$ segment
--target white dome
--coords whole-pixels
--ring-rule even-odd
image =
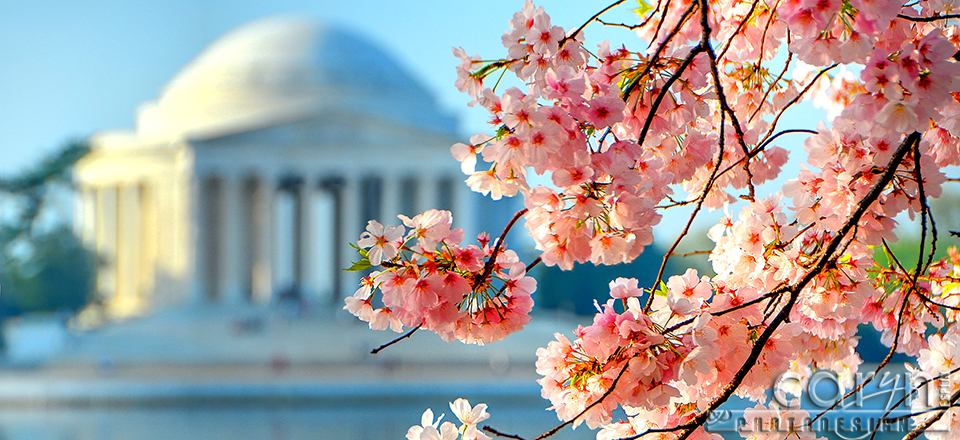
[[[138,134],[145,137],[182,138],[232,133],[305,117],[330,110],[371,115],[448,134],[454,134],[456,124],[451,117],[441,114],[433,98],[392,59],[375,46],[344,30],[320,25],[308,19],[292,17],[271,17],[244,25],[219,38],[182,69],[165,87],[158,100],[144,103],[138,117]]]

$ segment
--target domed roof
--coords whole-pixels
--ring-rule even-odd
[[[159,98],[141,106],[138,118],[138,133],[143,136],[160,137],[187,137],[223,134],[253,129],[328,111],[338,111],[370,115],[447,134],[455,132],[455,121],[439,110],[433,97],[394,60],[378,48],[358,36],[339,28],[321,25],[308,19],[293,17],[270,17],[244,25],[220,37],[177,73],[165,87]]]

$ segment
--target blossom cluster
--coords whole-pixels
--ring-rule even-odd
[[[496,341],[522,328],[529,320],[529,313],[533,305],[532,293],[536,290],[536,280],[526,274],[526,268],[513,250],[503,250],[500,243],[493,243],[485,236],[478,237],[480,245],[461,246],[464,230],[452,227],[452,216],[449,211],[429,210],[412,218],[400,215],[404,226],[385,226],[371,219],[357,244],[363,258],[357,265],[361,269],[376,266],[381,268],[362,278],[356,294],[346,299],[345,309],[369,324],[371,329],[402,331],[403,327],[422,327],[437,333],[446,341],[458,339],[466,343],[483,343]]]
[[[733,394],[757,401],[751,412],[802,417],[800,410],[766,407],[767,391],[785,372],[802,380],[818,369],[830,369],[851,387],[862,360],[857,352],[859,324],[872,324],[891,351],[917,357],[920,371],[959,384],[960,254],[954,249],[944,261],[930,257],[905,266],[890,250],[898,220],[920,218],[926,244],[933,225],[928,200],[942,195],[947,179],[941,168],[960,164],[960,33],[953,3],[937,0],[906,4],[892,0],[679,0],[643,6],[634,32],[650,46],[637,51],[604,43],[591,50],[584,44],[585,25],[572,31],[554,25],[546,12],[529,1],[512,18],[502,40],[507,57],[487,62],[458,48],[457,87],[490,114],[491,132],[451,147],[471,189],[494,198],[522,196],[527,227],[544,264],[568,270],[581,263],[614,264],[632,261],[650,244],[662,210],[686,205],[726,211],[707,235],[715,244],[710,253],[713,277],[692,269],[652,286],[640,286],[636,279],[618,278],[610,283],[610,299],[600,307],[591,325],[577,328],[572,339],[560,334],[537,354],[542,391],[561,420],[600,429],[598,438],[719,438],[702,429],[708,415]],[[438,236],[416,246],[409,243],[428,233],[389,230],[372,221],[359,245],[385,270],[373,273],[347,307],[376,326],[372,313],[389,313],[405,326],[420,325],[462,340],[495,340],[475,336],[486,318],[478,304],[498,304],[497,317],[509,318],[515,307],[525,316],[530,303],[500,298],[484,273],[508,285],[529,283],[515,254],[482,245],[471,267],[458,264],[460,238],[444,223],[418,217],[403,222],[418,231],[422,224],[444,224]],[[801,171],[772,194],[758,194],[758,185],[778,177],[789,155],[774,143],[806,131]],[[780,119],[803,98],[829,108],[831,121],[810,130],[781,130]],[[960,430],[959,392],[946,396],[935,427],[955,437]],[[513,73],[526,86],[498,90],[500,76]],[[369,301],[371,289],[383,290],[384,309],[373,309]],[[531,186],[530,174],[549,175],[550,185]],[[792,432],[799,438],[815,437],[803,429]],[[623,421],[613,418],[618,407],[628,415]],[[922,422],[937,412],[927,411],[917,419]],[[744,431],[747,438],[768,438]],[[883,265],[874,256],[889,255]]]
[[[481,403],[472,407],[466,399],[460,398],[450,403],[450,408],[453,413],[462,424],[459,428],[452,422],[448,421],[442,422],[443,414],[434,421],[434,413],[428,408],[421,417],[421,425],[415,425],[409,429],[406,436],[407,440],[489,440],[490,437],[478,429],[476,424],[489,418],[486,404]]]
[[[914,385],[925,391],[911,402],[913,410],[917,415],[912,422],[919,424],[926,422],[935,415],[930,409],[945,406],[950,407],[940,418],[932,423],[926,435],[930,440],[944,440],[952,438],[960,431],[960,411],[952,402],[953,396],[960,395],[960,335],[957,326],[949,326],[944,330],[930,336],[925,347],[920,349],[917,358],[917,378],[923,381]],[[955,246],[949,250],[948,257],[931,266],[928,281],[925,285],[927,294],[934,298],[944,307],[947,322],[956,323],[960,304],[960,251]]]

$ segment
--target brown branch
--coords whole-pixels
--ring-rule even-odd
[[[803,90],[799,92],[797,96],[787,103],[775,117],[771,124],[766,136],[760,142],[766,141],[776,130],[776,127],[783,114],[792,106],[799,102],[802,98],[813,86],[819,79],[823,75],[840,65],[838,64],[834,64],[826,68],[820,70],[809,83],[805,86]]]
[[[731,124],[734,128],[736,132],[736,139],[745,157],[751,153],[744,140],[744,133],[734,110],[730,107],[720,82],[720,76],[717,63],[717,56],[709,42],[706,51],[709,57],[711,70],[718,98],[722,112],[726,112],[731,119]],[[748,196],[750,201],[755,200],[755,189],[753,181],[753,175],[749,167],[749,160],[743,161],[743,168],[747,175],[748,189],[749,193]]]
[[[372,350],[371,349],[371,354],[377,354],[384,349],[397,343],[404,339],[409,338],[425,324],[422,323],[411,329],[408,333],[407,333],[395,339]]]
[[[757,5],[759,4],[760,0],[754,0],[750,8],[744,16],[738,25],[737,29],[733,32],[721,51],[719,55],[720,59],[724,57],[727,51],[731,46],[734,38],[739,34],[746,24],[750,19],[756,9]]]
[[[873,380],[876,376],[892,359],[899,345],[900,334],[903,327],[905,312],[909,297],[909,292],[903,296],[898,313],[898,318],[893,340],[891,347],[885,357],[876,368],[873,375],[853,389],[832,405],[820,413],[806,424],[811,426],[824,415],[835,408],[858,391],[863,388]],[[899,153],[905,146],[914,145],[914,148],[919,145],[919,134],[915,132],[908,137],[897,151]],[[906,271],[884,240],[883,244],[886,250],[893,258],[896,265],[904,274]],[[917,285],[918,273],[915,273],[913,277],[910,279],[911,291],[916,294],[921,295]],[[916,138],[911,142],[914,137],[916,134]]]
[[[599,18],[597,18],[594,20],[606,26],[628,28],[626,29],[634,30],[642,27],[642,25],[630,25],[623,23],[617,23],[607,22]]]
[[[917,277],[922,272],[927,272],[932,263],[936,250],[938,235],[936,224],[927,201],[923,181],[921,170],[921,155],[918,142],[913,151],[914,155],[914,174],[918,187],[918,200],[921,206],[921,224],[922,230],[920,251],[918,254],[918,264]],[[926,239],[927,233],[927,219],[929,219],[931,226],[931,249],[927,256],[926,262],[922,268],[919,265],[919,258],[923,253],[923,244]]]
[[[935,407],[928,408],[924,410],[908,414],[901,415],[896,417],[885,417],[879,420],[880,422],[887,423],[891,423],[907,419],[925,414],[931,412],[941,410],[947,410],[953,408],[958,407],[958,403],[953,403],[949,405],[943,405]]]
[[[638,86],[641,79],[649,74],[654,65],[656,65],[660,55],[670,41],[677,35],[689,16],[696,7],[696,3],[692,3],[682,15],[674,29],[668,34],[667,38],[648,59],[643,71],[638,75],[634,77],[621,94],[621,98],[626,102],[637,86]]]
[[[616,6],[621,4],[626,0],[618,0],[600,11],[593,16],[573,32],[561,39],[559,43],[559,47],[563,47],[565,43],[569,40],[576,38],[579,33],[590,23],[609,10]]]
[[[779,132],[763,142],[746,156],[741,158],[732,164],[728,165],[724,170],[719,173],[723,175],[739,165],[744,161],[752,158],[761,152],[774,140],[781,135],[793,133],[801,133],[820,134],[816,131],[807,129],[787,129]]]
[[[683,73],[697,55],[708,50],[710,30],[706,12],[708,8],[705,0],[698,3],[692,3],[687,13],[693,11],[693,5],[698,5],[702,11],[701,18],[701,25],[703,29],[700,42],[691,51],[678,69],[663,86],[654,104],[650,109],[639,138],[638,145],[642,145],[656,111],[673,82]],[[709,179],[704,186],[703,191],[683,231],[665,255],[659,269],[653,289],[657,287],[662,279],[665,269],[670,257],[688,231],[711,189],[721,165],[724,151],[724,131],[725,123],[722,111],[721,118],[719,142],[719,151],[717,157],[717,163]],[[648,313],[653,303],[654,296],[652,292],[643,308],[644,313]]]
[[[473,280],[472,290],[475,290],[489,277],[495,264],[498,255],[508,233],[519,219],[521,217],[529,210],[523,209],[515,213],[515,214],[505,227],[500,236],[490,256],[485,264],[481,275]]]
[[[527,265],[525,271],[528,272],[541,262],[542,262],[542,259],[539,255],[537,258]]]
[[[715,317],[724,315],[759,303],[786,292],[787,288],[783,286],[783,288],[774,290],[756,298],[736,306],[733,306],[726,309],[714,312],[710,312],[711,315]],[[676,330],[686,325],[688,325],[694,322],[696,318],[688,318],[688,319],[672,326],[664,330],[661,334],[666,334]]]
[[[909,21],[918,22],[930,22],[960,18],[960,14],[935,15],[930,17],[917,17],[909,16],[902,14],[898,14],[898,18],[904,19]]]
[[[655,29],[651,38],[651,44],[658,40],[662,27],[666,22],[666,18],[670,8],[672,0],[667,0],[660,12],[661,13],[660,18],[657,22]],[[660,8],[660,0],[658,0],[657,10],[661,9]]]
[[[498,437],[510,438],[517,440],[525,440],[524,438],[518,435],[511,434],[507,434],[499,431],[489,426],[482,426],[482,430],[490,433]]]

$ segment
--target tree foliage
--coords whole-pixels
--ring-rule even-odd
[[[61,193],[70,185],[70,170],[75,163],[90,150],[86,143],[78,141],[68,144],[32,168],[15,177],[0,179],[0,195],[10,214],[0,225],[0,299],[4,308],[3,315],[12,315],[32,311],[77,310],[89,302],[93,286],[96,262],[94,254],[83,247],[71,231],[55,220],[43,220],[43,209],[49,209],[58,187]]]

